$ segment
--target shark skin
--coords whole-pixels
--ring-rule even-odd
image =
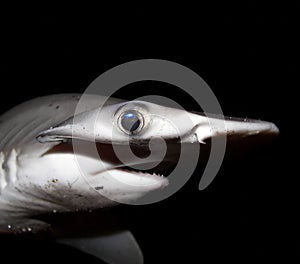
[[[152,173],[130,170],[107,151],[107,147],[113,144],[120,146],[127,144],[128,140],[142,150],[152,138],[161,138],[175,141],[176,143],[201,144],[210,138],[223,135],[236,139],[260,135],[269,137],[279,133],[278,128],[272,123],[258,120],[240,119],[223,119],[218,116],[199,114],[142,101],[126,101],[94,95],[86,95],[79,111],[77,107],[81,94],[57,94],[34,99],[17,106],[0,116],[0,233],[36,233],[51,228],[49,223],[37,219],[36,216],[53,212],[62,213],[93,210],[114,206],[119,201],[127,203],[140,198],[150,192],[158,190],[168,185],[168,178]],[[61,243],[70,245],[104,260],[109,263],[143,263],[142,253],[129,231],[119,231],[110,235],[84,238],[60,239]],[[72,141],[78,143],[82,151],[75,153],[86,167],[84,177],[72,150]],[[97,142],[99,152],[107,156],[104,158],[90,154],[89,150]],[[142,164],[142,159],[130,159],[130,165]],[[99,112],[98,105],[104,101],[106,102]],[[108,199],[106,194],[117,199]],[[121,178],[125,183],[117,181]],[[116,247],[124,250],[116,251]],[[173,127],[180,127],[179,131]]]

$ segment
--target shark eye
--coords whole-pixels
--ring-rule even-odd
[[[131,135],[136,134],[141,131],[142,128],[144,124],[144,120],[142,114],[135,110],[129,110],[124,112],[120,115],[120,116],[118,120],[119,126],[124,133]]]

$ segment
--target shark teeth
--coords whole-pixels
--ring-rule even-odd
[[[129,173],[138,174],[144,176],[154,176],[156,177],[165,178],[165,176],[161,174],[153,172],[154,173],[150,173],[146,171],[138,171],[134,169],[131,170],[130,168],[122,168],[120,169]]]
[[[157,173],[154,172],[152,175],[163,178],[164,176],[164,175]]]

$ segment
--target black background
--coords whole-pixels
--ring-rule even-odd
[[[237,260],[242,263],[256,260],[285,259],[299,257],[299,232],[296,217],[298,201],[296,178],[300,176],[296,167],[298,155],[297,149],[298,97],[296,93],[299,87],[298,77],[299,69],[299,4],[261,5],[260,1],[244,1],[241,5],[226,2],[222,4],[200,5],[180,5],[175,3],[165,6],[150,3],[141,5],[83,6],[72,4],[68,6],[14,6],[1,8],[1,57],[0,61],[1,113],[22,102],[38,96],[59,93],[81,93],[99,75],[112,67],[132,60],[149,58],[170,60],[184,65],[196,72],[208,83],[217,97],[226,115],[257,118],[274,122],[281,130],[280,136],[271,144],[261,146],[256,150],[232,159],[226,158],[219,173],[211,185],[203,191],[198,191],[201,169],[197,170],[189,183],[180,191],[170,198],[157,204],[145,206],[127,206],[120,208],[116,215],[134,234],[144,253],[146,263],[161,263],[179,261],[188,263],[215,260]],[[18,239],[11,242],[1,241],[1,253],[18,260],[40,261],[37,251],[51,260],[76,260],[99,263],[89,256],[48,243],[24,243]],[[194,108],[174,87],[147,83],[141,92],[142,85],[125,90],[120,94],[126,99],[155,91],[170,97],[187,107]]]

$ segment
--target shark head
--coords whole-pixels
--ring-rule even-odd
[[[0,164],[0,228],[10,230],[13,225],[17,231],[29,227],[38,230],[45,228],[44,224],[32,222],[34,216],[57,212],[70,212],[107,207],[119,203],[131,203],[152,193],[164,191],[174,186],[171,177],[173,167],[169,168],[170,164],[180,164],[180,156],[198,161],[198,156],[189,151],[182,155],[182,146],[208,146],[207,142],[219,137],[227,138],[229,144],[233,140],[240,142],[269,138],[279,133],[278,129],[273,123],[257,120],[230,118],[203,113],[188,112],[183,109],[142,101],[125,101],[93,95],[88,95],[78,110],[78,104],[81,95],[63,94],[37,98],[15,107],[1,116],[0,131]],[[184,176],[187,172],[183,170],[179,176]],[[190,169],[188,162],[184,168]],[[30,218],[30,222],[23,221]]]
[[[256,120],[227,118],[199,113],[188,112],[184,110],[160,105],[144,101],[130,101],[105,105],[87,111],[83,111],[54,126],[42,131],[38,134],[37,139],[41,144],[55,144],[54,148],[47,152],[46,156],[55,160],[55,166],[61,166],[60,171],[65,171],[65,165],[71,160],[76,159],[77,167],[68,165],[69,171],[77,175],[74,171],[79,170],[91,188],[99,194],[119,202],[126,202],[140,198],[147,193],[164,187],[168,185],[168,179],[155,171],[156,166],[163,161],[168,162],[176,161],[175,157],[179,149],[175,147],[168,151],[168,141],[173,145],[179,144],[203,144],[210,138],[223,136],[234,138],[246,138],[252,136],[270,136],[278,133],[278,129],[273,123]],[[65,174],[60,173],[61,177],[71,177]],[[61,165],[57,164],[61,159]]]

